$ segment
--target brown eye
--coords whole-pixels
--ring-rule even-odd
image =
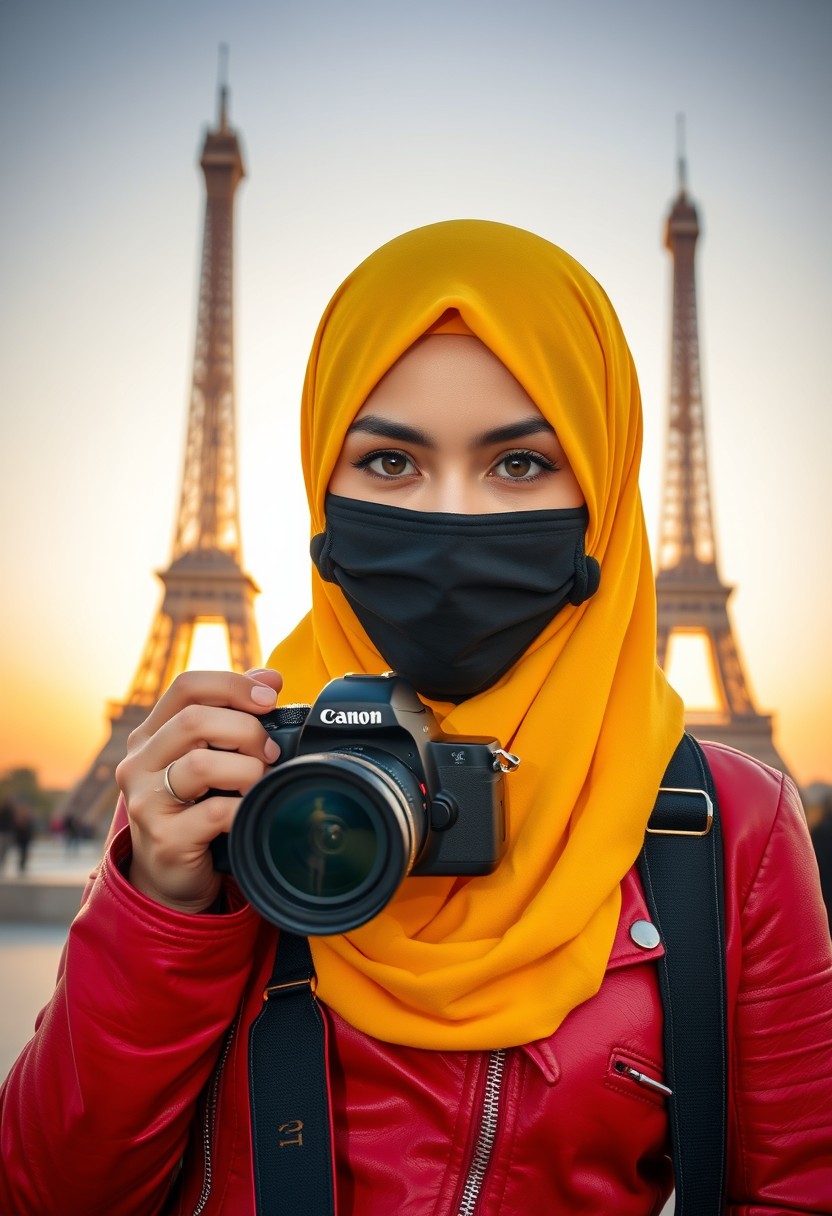
[[[385,475],[394,476],[402,474],[405,470],[408,463],[407,459],[403,454],[395,452],[390,452],[382,455],[377,459],[377,463],[380,469]]]
[[[395,479],[418,472],[411,460],[404,452],[396,450],[385,450],[368,453],[355,462],[355,467],[364,470],[370,475],[384,479]]]
[[[511,478],[524,478],[528,476],[532,469],[534,463],[529,455],[522,454],[516,454],[506,458],[503,463],[507,476]]]

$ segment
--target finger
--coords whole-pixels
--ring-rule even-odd
[[[274,706],[282,680],[277,672],[269,672],[270,678],[265,680],[263,671],[258,670],[255,676],[231,672],[203,671],[189,671],[178,676],[156,704],[146,719],[131,735],[130,742],[132,746],[139,746],[163,725],[189,705],[201,704],[235,709],[254,714],[263,713]]]
[[[193,704],[187,706],[173,718],[166,722],[146,741],[139,754],[142,766],[149,770],[164,770],[168,764],[194,749],[212,749],[218,751],[241,752],[272,764],[277,755],[276,745],[268,746],[271,741],[257,717],[235,710]]]
[[[230,832],[241,798],[214,796],[192,804],[181,810],[171,825],[172,833],[170,840],[173,856],[180,855],[184,844],[204,853],[216,837],[224,832]]]
[[[202,762],[210,767],[217,763],[211,758],[227,753],[238,753],[252,757],[262,765],[273,764],[280,754],[278,746],[269,738],[260,722],[252,714],[217,707],[190,704],[144,741],[133,740],[133,746],[116,768],[116,779],[127,800],[129,809],[136,797],[143,798],[148,792],[170,806],[176,804],[164,788],[163,775],[170,765],[192,751],[202,753]],[[181,782],[178,778],[171,784],[179,798],[191,797],[180,789]],[[218,781],[211,781],[210,776],[206,788],[221,788]]]
[[[244,795],[266,772],[266,765],[258,759],[238,753],[200,749],[187,753],[173,762],[166,770],[170,784],[175,792],[175,799],[171,799],[164,785],[164,773],[159,773],[159,786],[156,792],[170,802],[172,808],[201,799],[211,790],[221,790]]]

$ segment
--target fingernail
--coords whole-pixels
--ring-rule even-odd
[[[271,674],[273,669],[259,667],[257,668],[247,670],[245,674],[251,677],[264,674]]]
[[[264,746],[264,754],[268,763],[271,764],[277,759],[280,754],[280,747],[270,738],[268,738]]]
[[[274,706],[277,701],[277,692],[272,688],[266,685],[260,684],[255,684],[251,691],[251,697],[253,701],[262,706]]]

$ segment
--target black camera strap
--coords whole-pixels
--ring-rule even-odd
[[[326,1018],[315,996],[315,973],[308,939],[281,931],[271,978],[264,991],[263,1009],[251,1026],[249,1038],[249,1082],[257,1214],[265,1216],[303,1212],[305,1216],[335,1216],[334,1160],[327,1059],[328,1033]]]

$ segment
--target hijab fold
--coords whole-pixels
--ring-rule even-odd
[[[376,918],[348,934],[311,940],[321,998],[355,1027],[380,1039],[429,1049],[491,1049],[532,1041],[552,1033],[573,1008],[598,992],[620,914],[620,881],[635,862],[663,772],[683,730],[683,707],[656,665],[655,593],[638,483],[642,428],[639,390],[631,356],[612,306],[596,281],[565,252],[530,232],[487,221],[450,221],[411,231],[382,247],[361,264],[336,292],[318,328],[307,369],[301,415],[302,460],[314,535],[324,530],[325,492],[348,427],[371,391],[402,353],[448,314],[484,342],[514,375],[556,431],[590,508],[585,550],[601,563],[601,588],[590,601],[563,609],[532,643],[524,657],[490,689],[460,704],[430,703],[446,733],[495,736],[523,762],[508,778],[509,832],[507,854],[493,875],[474,878],[411,878]],[[313,701],[327,681],[348,672],[382,672],[389,666],[371,643],[340,590],[312,570],[312,610],[268,660],[284,675],[283,701]]]

